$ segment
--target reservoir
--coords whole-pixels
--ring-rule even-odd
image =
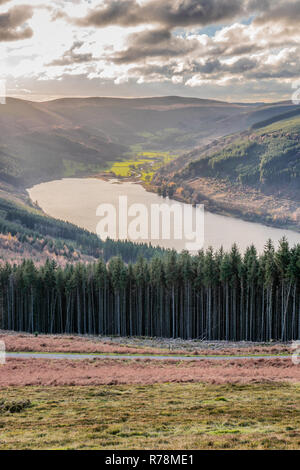
[[[30,198],[40,206],[44,212],[53,217],[69,222],[95,233],[100,219],[96,212],[99,205],[108,204],[118,208],[120,199],[126,196],[128,201],[128,207],[134,204],[143,205],[151,214],[151,206],[159,204],[177,204],[183,208],[188,205],[162,198],[156,194],[146,191],[142,185],[130,182],[121,182],[116,180],[106,181],[95,178],[65,178],[65,179],[53,181],[36,185],[28,190]],[[267,240],[271,238],[276,244],[285,235],[292,246],[300,242],[300,234],[294,231],[272,228],[257,223],[247,222],[243,220],[211,213],[205,211],[204,220],[204,248],[212,247],[218,250],[222,245],[225,250],[229,250],[235,241],[242,252],[253,243],[261,253]],[[145,242],[150,242],[154,245],[158,245],[168,248],[173,248],[179,251],[186,249],[186,239],[179,240],[172,237],[168,240],[161,239],[157,240],[152,239],[149,232],[149,238],[138,241]],[[110,233],[110,238],[115,238],[114,233]],[[117,226],[119,218],[117,217]]]

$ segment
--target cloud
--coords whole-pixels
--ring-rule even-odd
[[[19,44],[10,46],[9,58],[6,62],[6,67],[16,79],[23,76],[31,77],[39,82],[61,81],[73,83],[75,74],[80,76],[88,88],[92,83],[119,85],[120,94],[129,89],[135,93],[140,93],[138,85],[143,84],[155,93],[168,92],[191,92],[191,87],[208,87],[211,96],[221,87],[233,90],[259,94],[260,87],[266,91],[268,82],[271,89],[282,90],[291,87],[292,80],[300,76],[299,56],[300,48],[299,20],[300,0],[75,0],[56,0],[43,4],[38,0],[31,0],[31,7],[18,6],[0,15],[0,41],[9,41],[31,37],[34,30],[34,40],[25,43],[24,48]],[[0,54],[6,48],[6,44],[0,44]],[[22,3],[22,0],[14,0],[13,5]],[[195,88],[194,93],[203,91]],[[0,0],[0,6],[7,2]]]
[[[268,6],[255,20],[255,24],[262,24],[276,22],[283,23],[287,25],[295,25],[299,26],[300,18],[300,4],[298,0],[292,0],[280,1],[276,0],[271,3],[267,2]]]
[[[224,21],[245,13],[244,4],[244,0],[149,0],[145,3],[141,4],[136,0],[105,0],[102,4],[94,9],[90,9],[84,17],[70,19],[75,25],[86,27],[90,26],[97,27],[105,27],[111,25],[118,25],[126,27],[144,24],[160,24],[172,28],[180,26],[207,25]]]
[[[90,62],[94,59],[92,54],[90,53],[79,53],[75,51],[80,48],[84,45],[84,41],[76,41],[69,50],[65,52],[61,58],[53,60],[52,62],[47,65],[52,66],[65,66]]]
[[[135,0],[106,0],[103,5],[102,5],[97,8],[89,10],[88,14],[82,18],[74,19],[73,22],[79,26],[89,26],[102,27],[114,24],[125,26],[135,25],[140,24],[140,16],[142,8]]]
[[[227,63],[223,62],[218,59],[211,59],[200,61],[195,60],[184,62],[184,73],[177,65],[175,61],[170,65],[159,66],[154,64],[141,67],[131,68],[130,73],[138,76],[145,75],[149,78],[156,79],[165,77],[167,79],[174,80],[174,77],[181,77],[185,74],[187,81],[191,80],[195,75],[198,80],[214,80],[218,81],[225,77],[233,77],[237,75],[241,75],[246,76],[247,73],[255,70],[258,66],[257,59],[241,58],[231,63]]]
[[[33,36],[33,32],[32,28],[26,25],[26,21],[33,17],[33,10],[31,6],[25,5],[21,6],[16,6],[12,8],[6,12],[0,14],[0,41],[14,41],[21,40],[29,38]]]
[[[78,17],[69,16],[63,9],[55,11],[53,19],[63,18],[80,27],[90,27],[101,28],[113,25],[125,27],[130,27],[145,24],[158,24],[170,29],[181,27],[204,26],[232,21],[237,18],[246,18],[253,14],[256,24],[262,24],[275,21],[292,25],[299,24],[300,14],[300,4],[298,0],[148,0],[141,2],[137,0],[103,0],[99,6],[89,8],[85,15]]]
[[[187,55],[196,49],[199,44],[197,40],[186,40],[183,38],[174,36],[173,37],[169,30],[160,29],[156,30],[149,30],[131,34],[128,39],[128,48],[117,53],[110,57],[111,61],[118,64],[127,63],[134,63],[151,58],[163,57],[167,58]]]

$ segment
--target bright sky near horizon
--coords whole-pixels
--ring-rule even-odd
[[[31,100],[42,100],[65,96],[130,96],[177,95],[219,99],[231,101],[273,101],[290,99],[296,82],[300,80],[300,0],[51,0],[45,3],[40,0],[0,0],[0,35],[1,79],[6,79],[8,95]]]

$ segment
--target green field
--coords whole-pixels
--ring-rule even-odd
[[[8,388],[0,391],[0,449],[185,449],[298,449],[300,444],[299,385],[275,384],[233,385],[208,385],[199,384],[170,384],[145,386],[51,387]],[[30,407],[24,400],[30,400]]]
[[[115,162],[107,171],[115,174],[115,176],[120,177],[128,178],[132,177],[136,178],[137,177],[145,182],[150,183],[156,171],[163,166],[167,164],[177,157],[177,155],[172,154],[169,152],[144,151],[146,152],[141,152],[135,157],[130,154],[129,159],[121,162]]]

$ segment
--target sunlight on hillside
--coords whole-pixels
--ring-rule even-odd
[[[150,183],[156,171],[163,166],[174,160],[178,156],[167,152],[144,151],[138,154],[138,156],[122,162],[115,162],[112,166],[107,172],[112,173],[117,177],[128,178],[132,177],[134,178],[138,178],[147,183]]]

